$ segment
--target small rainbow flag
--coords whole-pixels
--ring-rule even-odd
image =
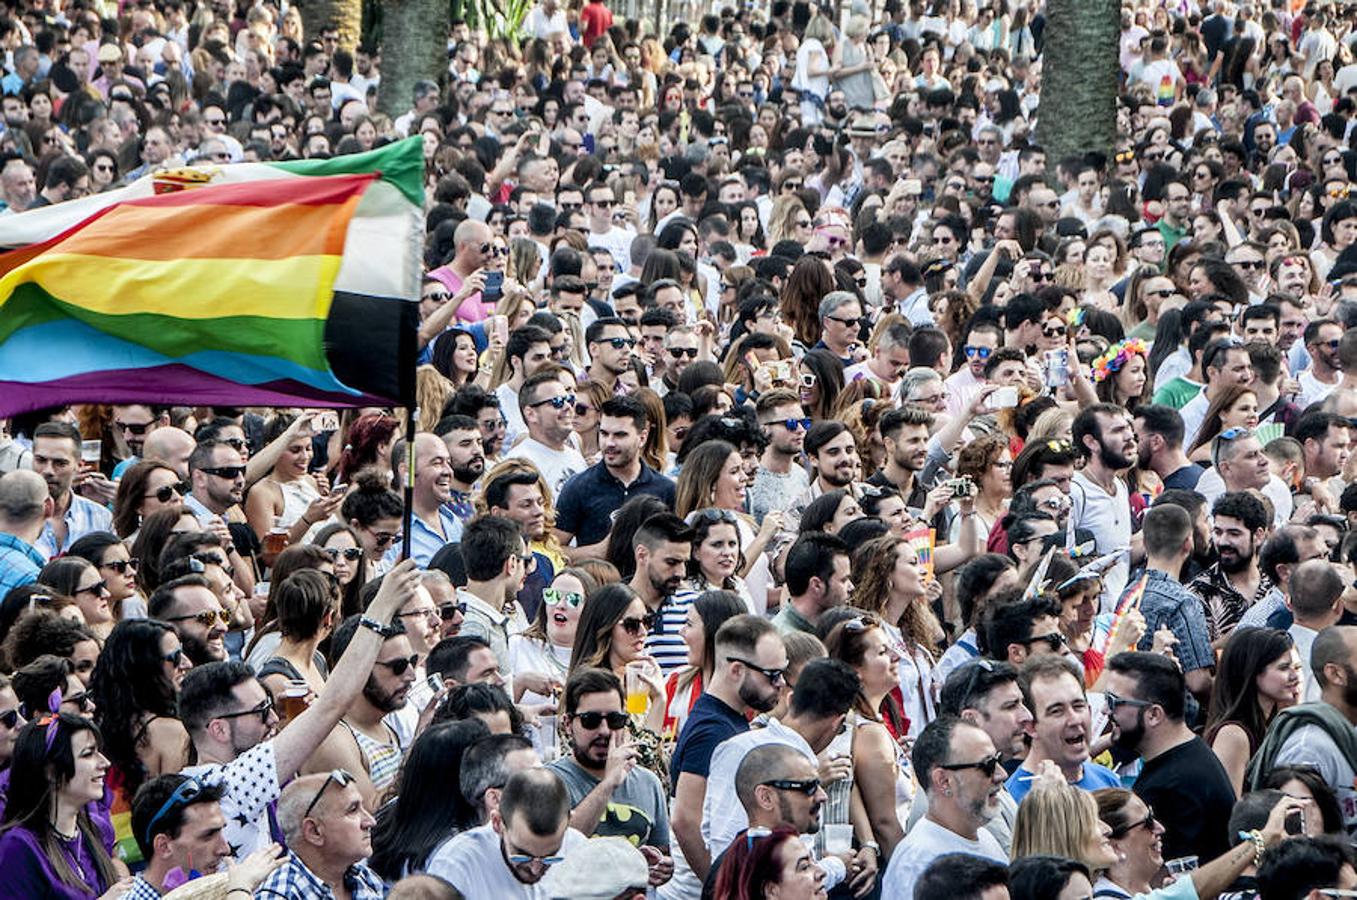
[[[125,188],[0,219],[0,369],[0,416],[74,402],[336,406],[412,402],[422,229],[423,145],[413,138],[365,153],[324,160],[184,168],[148,175]]]

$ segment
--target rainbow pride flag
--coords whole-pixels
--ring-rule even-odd
[[[132,402],[218,405],[346,406],[413,402],[422,239],[423,161],[421,140],[412,138],[365,153],[325,160],[191,167],[148,175],[124,188],[0,219],[0,416],[74,402]]]

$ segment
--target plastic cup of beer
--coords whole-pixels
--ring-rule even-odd
[[[643,715],[649,710],[649,692],[647,683],[642,676],[646,666],[644,662],[635,661],[627,664],[625,672],[626,712],[633,715]]]
[[[281,697],[281,706],[282,718],[284,722],[290,722],[307,709],[308,705],[306,699],[311,690],[309,683],[304,680],[288,680]]]

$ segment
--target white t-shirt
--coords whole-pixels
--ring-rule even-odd
[[[568,24],[564,8],[558,7],[555,13],[547,14],[543,7],[539,5],[533,7],[525,24],[526,29],[537,39],[546,40],[554,33],[564,33],[567,43],[571,42]]]
[[[1297,380],[1301,390],[1294,400],[1298,408],[1303,410],[1311,404],[1319,402],[1327,398],[1338,385],[1339,381],[1337,378],[1332,384],[1327,384],[1318,380],[1313,373],[1313,369],[1307,368],[1298,375]]]
[[[1072,503],[1069,524],[1089,530],[1094,535],[1097,555],[1104,555],[1123,550],[1129,551],[1132,529],[1129,495],[1125,482],[1119,477],[1115,479],[1115,495],[1110,495],[1080,471],[1072,477],[1070,497]],[[1129,574],[1129,552],[1122,554],[1103,579],[1103,589],[1100,599],[1100,611],[1111,611],[1126,585]]]
[[[521,436],[526,435],[526,426],[518,402],[518,392],[506,382],[498,387],[495,392],[500,401],[500,410],[506,424],[504,443],[506,449],[513,446]]]
[[[925,818],[910,831],[892,854],[882,884],[882,898],[914,898],[916,882],[934,859],[945,854],[962,853],[985,858],[1006,865],[1008,860],[998,842],[987,830],[980,829],[977,840],[971,841]]]
[[[897,393],[900,385],[900,380],[892,381],[886,381],[875,374],[869,367],[870,360],[864,360],[848,367],[844,371],[845,384],[850,384],[855,381],[866,379],[877,382],[888,390],[888,396],[894,397]]]
[[[1294,499],[1286,485],[1279,477],[1273,474],[1261,492],[1272,502],[1274,509],[1274,525],[1279,528],[1289,522],[1294,508]],[[1217,469],[1209,468],[1199,478],[1195,491],[1203,496],[1209,509],[1220,496],[1226,493],[1226,487]]]
[[[717,747],[711,758],[702,814],[701,829],[702,837],[713,859],[724,851],[741,831],[748,827],[748,817],[736,794],[736,776],[738,768],[750,751],[759,746],[775,744],[793,747],[818,768],[815,753],[802,735],[771,718],[767,727],[742,733],[726,740]]]
[[[562,450],[557,451],[528,436],[504,454],[504,459],[524,459],[532,463],[543,476],[552,492],[553,499],[559,496],[561,489],[568,480],[588,467],[580,452],[567,443]]]
[[[1357,831],[1357,790],[1353,787],[1357,775],[1326,731],[1316,725],[1305,725],[1296,730],[1280,749],[1274,762],[1274,767],[1288,765],[1308,765],[1317,770],[1324,780],[1335,792],[1349,838]]]
[[[564,683],[567,677],[572,648],[550,645],[550,649],[539,640],[519,634],[512,634],[509,638],[509,670],[516,676],[526,672],[555,677]],[[519,702],[523,705],[533,705],[546,703],[553,700],[531,691],[525,691]]]
[[[550,895],[541,882],[530,885],[521,883],[509,869],[503,858],[499,834],[489,825],[484,825],[450,838],[438,846],[430,856],[426,872],[450,882],[464,897],[533,900],[550,900]],[[589,839],[571,827],[566,832],[558,855],[565,856]]]
[[[623,272],[630,268],[630,245],[637,235],[630,229],[613,226],[606,232],[602,233],[590,232],[587,236],[589,245],[607,248],[611,253],[616,264]]]
[[[1195,443],[1209,407],[1209,401],[1206,396],[1206,389],[1199,392],[1181,408],[1180,413],[1184,426],[1184,432],[1183,447],[1190,447]]]

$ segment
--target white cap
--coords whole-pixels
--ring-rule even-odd
[[[564,861],[551,867],[542,881],[547,896],[553,900],[610,900],[629,889],[644,890],[649,883],[649,868],[644,856],[625,839],[617,837],[591,839],[579,845],[565,857]]]

